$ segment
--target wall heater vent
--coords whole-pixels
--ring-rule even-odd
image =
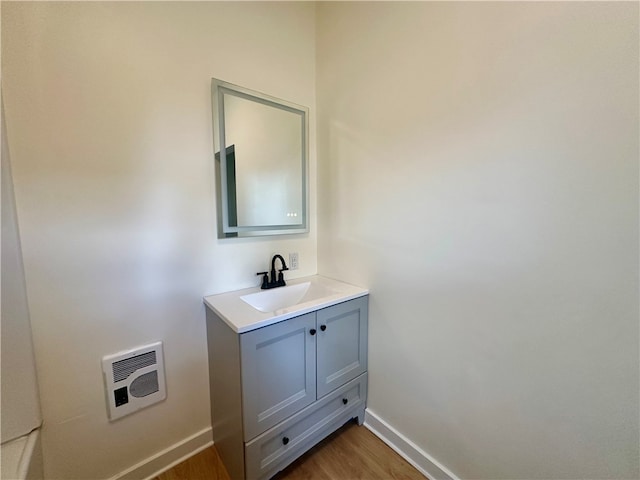
[[[109,419],[114,420],[165,399],[166,395],[162,342],[157,342],[139,348],[103,357],[102,364],[107,399]]]

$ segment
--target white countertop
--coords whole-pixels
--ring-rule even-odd
[[[245,295],[266,291],[256,287],[204,297],[204,303],[211,309],[237,333],[243,333],[279,322],[290,318],[324,308],[369,294],[367,289],[317,275],[287,281],[287,285],[295,285],[310,281],[312,290],[315,285],[328,294],[318,298],[310,299],[306,302],[304,297],[301,302],[293,306],[266,313],[257,310],[244,301],[240,297]]]

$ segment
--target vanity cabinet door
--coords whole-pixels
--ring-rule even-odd
[[[315,373],[316,369],[316,313],[311,313],[240,335],[242,379],[242,393],[244,440],[248,441],[315,401],[316,397]]]
[[[367,367],[368,296],[365,296],[317,311],[317,397],[320,398],[366,371]]]

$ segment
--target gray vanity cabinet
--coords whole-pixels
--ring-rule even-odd
[[[315,337],[309,333],[317,326],[314,312],[240,335],[240,348],[242,371],[243,413],[244,440],[247,441],[287,418],[316,400],[316,373]]]
[[[320,398],[352,379],[363,373],[367,370],[367,327],[368,309],[367,296],[320,310],[317,314],[317,397]]]
[[[367,387],[367,331],[368,297],[364,296],[238,335],[211,310],[207,308],[207,328],[214,443],[232,479],[267,479],[285,467],[314,445],[352,418],[357,417],[360,424],[363,420]]]

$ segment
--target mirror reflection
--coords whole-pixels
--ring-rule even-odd
[[[307,159],[307,108],[215,79],[211,82],[214,102],[214,131],[218,195],[219,233],[220,237],[298,233],[307,231],[306,171]]]

